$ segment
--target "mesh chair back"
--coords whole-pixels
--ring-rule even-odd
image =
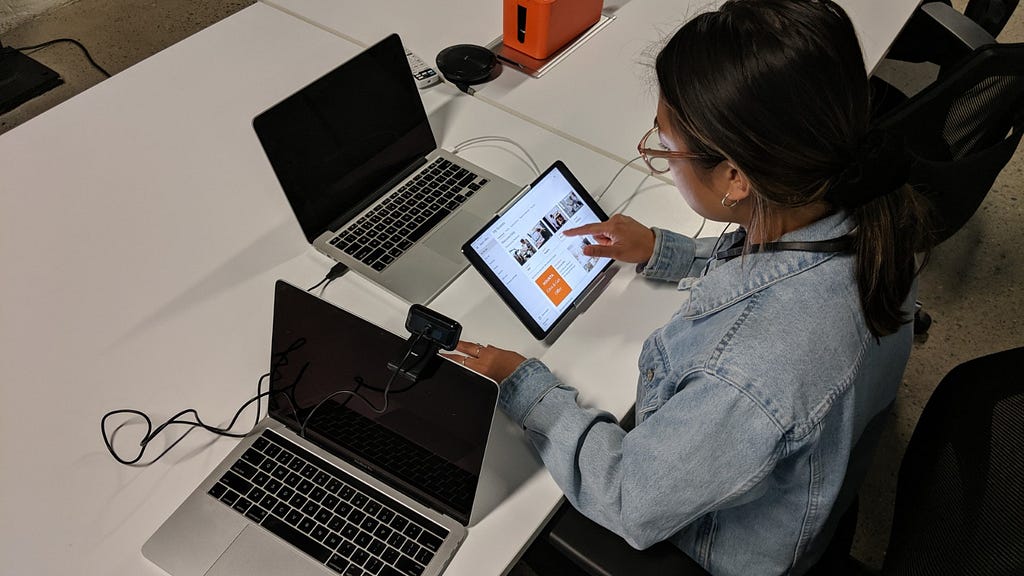
[[[1024,575],[1024,377],[1020,371],[1024,361],[1024,347],[966,362],[949,373],[937,387],[921,415],[902,462],[898,479],[893,529],[882,572],[886,576],[971,575]]]
[[[935,206],[936,244],[948,238],[969,220],[983,200],[999,173],[1012,156],[1024,132],[1024,44],[992,44],[978,49],[958,64],[944,68],[938,80],[876,121],[877,126],[902,134],[914,161],[909,182],[927,196]]]

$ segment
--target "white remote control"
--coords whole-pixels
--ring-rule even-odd
[[[405,52],[416,84],[420,89],[424,89],[440,82],[441,78],[436,71],[424,62],[410,50],[406,49]]]

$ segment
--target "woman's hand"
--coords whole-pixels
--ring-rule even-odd
[[[517,353],[488,345],[484,345],[460,340],[455,350],[462,354],[441,354],[441,355],[467,367],[492,379],[500,384],[507,377],[527,359]]]
[[[630,263],[641,263],[649,261],[653,254],[655,237],[652,229],[627,216],[616,214],[605,222],[584,225],[576,228],[565,230],[561,233],[567,236],[591,235],[598,244],[583,246],[583,253],[588,256],[607,257]]]

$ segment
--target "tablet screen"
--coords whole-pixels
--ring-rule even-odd
[[[468,242],[464,248],[469,259],[538,338],[544,337],[596,279],[611,263],[611,259],[585,256],[582,247],[595,241],[589,236],[568,237],[561,234],[561,230],[606,220],[606,215],[561,162],[557,162],[535,181],[530,189]]]

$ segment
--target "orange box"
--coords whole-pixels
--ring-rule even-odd
[[[549,266],[535,281],[552,303],[557,306],[568,296],[572,289],[554,268],[553,266]]]
[[[503,44],[539,60],[543,60],[578,36],[599,21],[604,0],[504,0],[503,11]]]

